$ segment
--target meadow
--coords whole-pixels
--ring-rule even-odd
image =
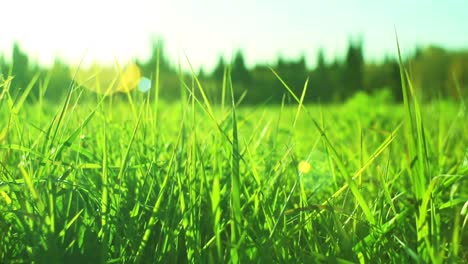
[[[30,102],[28,87],[15,97],[9,95],[11,79],[4,79],[0,86],[0,262],[7,263],[266,263],[459,263],[468,261],[468,212],[468,127],[464,100],[420,102],[410,82],[403,82],[404,104],[395,104],[361,94],[341,105],[303,105],[303,95],[294,94],[285,82],[285,102],[289,104],[247,106],[238,104],[230,96],[229,82],[225,83],[222,103],[213,105],[194,75],[194,80],[183,87],[183,98],[177,102],[165,102],[153,96],[132,91],[121,97],[95,95],[79,86],[71,85],[67,96],[58,105],[40,97]]]

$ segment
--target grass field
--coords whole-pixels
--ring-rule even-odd
[[[223,104],[214,106],[204,95],[202,86],[196,83],[186,86],[184,100],[169,104],[133,91],[128,97],[82,100],[81,96],[91,93],[80,87],[72,87],[67,98],[58,104],[51,104],[41,98],[33,103],[27,102],[28,88],[15,99],[8,95],[9,81],[4,79],[0,93],[0,262],[5,263],[185,263],[279,263],[459,263],[468,261],[468,183],[468,130],[466,109],[463,101],[419,104],[416,97],[408,96],[402,105],[386,104],[372,98],[356,98],[344,105],[326,106],[302,104],[301,96],[285,92],[296,104],[279,106],[236,106],[227,94]],[[405,85],[406,94],[413,94],[412,87]],[[190,96],[195,89],[202,95],[197,98]]]

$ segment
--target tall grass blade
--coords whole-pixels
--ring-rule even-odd
[[[230,88],[231,93],[232,129],[232,145],[231,168],[231,216],[231,263],[240,263],[239,249],[241,245],[239,244],[241,233],[241,221],[242,217],[240,197],[241,188],[240,173],[240,155],[238,139],[238,128],[234,95],[234,93],[231,81],[229,81],[231,89]]]

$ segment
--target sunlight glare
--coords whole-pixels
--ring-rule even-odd
[[[134,63],[130,63],[122,68],[116,63],[113,67],[103,66],[96,63],[89,67],[75,67],[71,69],[71,75],[75,77],[75,81],[81,86],[96,93],[109,95],[119,92],[129,92],[136,88],[141,78],[141,72],[139,67]]]

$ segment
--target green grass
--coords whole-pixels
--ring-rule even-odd
[[[181,85],[184,100],[171,104],[132,92],[127,97],[113,98],[98,97],[95,102],[81,99],[88,91],[72,86],[65,100],[59,105],[51,104],[41,98],[37,103],[27,103],[26,99],[37,77],[18,99],[9,97],[9,79],[0,81],[0,262],[73,263],[175,263],[184,262],[207,263],[285,262],[376,263],[458,263],[468,261],[468,254],[462,249],[468,247],[468,126],[463,102],[446,102],[420,103],[403,66],[405,105],[387,105],[371,100],[332,106],[303,105],[304,94],[294,95],[284,81],[285,93],[297,101],[296,106],[238,106],[232,99],[230,73],[226,70],[223,88],[223,105],[215,106],[210,103],[201,83],[195,78]],[[309,161],[311,169],[308,173],[298,169],[299,161]]]

